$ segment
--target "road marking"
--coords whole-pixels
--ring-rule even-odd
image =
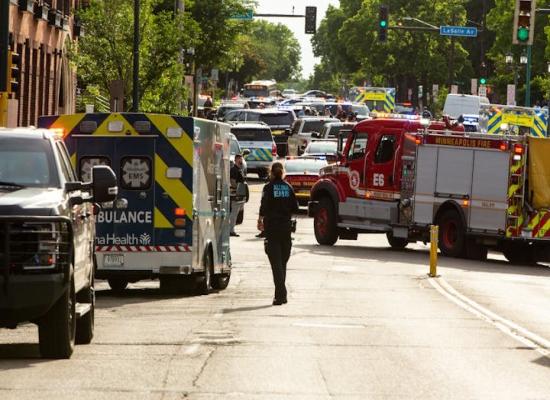
[[[474,301],[461,294],[442,278],[433,278],[429,277],[428,280],[433,287],[441,294],[462,308],[483,320],[491,324],[504,333],[523,344],[535,350],[542,355],[546,357],[550,357],[550,341],[520,326],[515,323],[500,316],[480,305]]]
[[[361,324],[335,324],[308,322],[298,322],[293,324],[293,326],[306,327],[310,327],[330,329],[361,329],[365,328],[365,326]]]

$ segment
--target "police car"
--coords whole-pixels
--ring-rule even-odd
[[[267,179],[269,169],[272,163],[277,156],[277,148],[272,135],[271,130],[268,125],[261,123],[252,123],[237,123],[231,127],[231,132],[237,139],[241,148],[247,153],[244,158],[247,164],[248,171],[257,173],[260,179]]]
[[[288,156],[285,161],[285,179],[293,188],[297,199],[300,206],[307,206],[308,202],[310,199],[310,191],[313,186],[320,178],[320,169],[328,165],[327,157],[319,156],[302,156],[298,157]]]

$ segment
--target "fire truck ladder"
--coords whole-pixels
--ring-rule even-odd
[[[526,177],[525,156],[521,156],[521,160],[516,160],[514,155],[511,162],[508,198],[507,227],[506,237],[510,237],[519,236],[524,222],[523,210],[525,194],[525,183]],[[527,154],[527,147],[526,144],[524,154]]]

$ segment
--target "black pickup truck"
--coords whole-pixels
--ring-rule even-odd
[[[19,323],[31,321],[39,326],[39,347],[42,356],[48,358],[70,358],[76,343],[88,343],[92,340],[94,327],[94,267],[95,209],[98,203],[114,201],[118,190],[114,172],[108,166],[97,166],[92,169],[92,182],[78,182],[66,149],[60,137],[53,132],[31,128],[0,129],[0,328],[16,328]]]

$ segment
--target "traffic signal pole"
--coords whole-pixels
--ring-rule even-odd
[[[0,0],[0,127],[7,127],[8,109],[8,68],[9,46],[9,16],[10,0]]]
[[[525,101],[525,107],[530,107],[531,105],[531,89],[530,91],[531,85],[531,67],[532,49],[532,45],[528,45],[527,48],[527,55],[526,76]]]

